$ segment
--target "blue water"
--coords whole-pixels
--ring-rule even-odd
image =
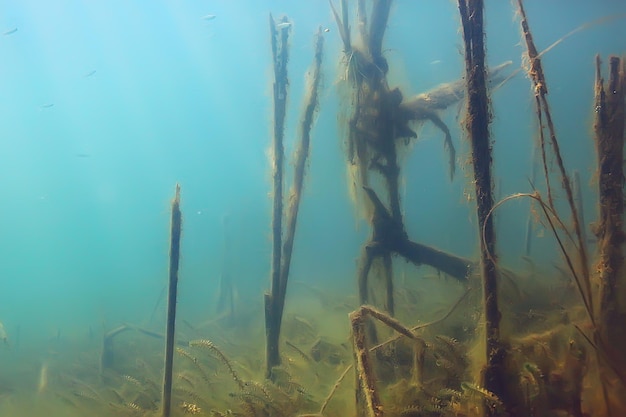
[[[286,136],[288,158],[298,133],[306,71],[313,59],[313,35],[319,25],[326,28],[323,81],[292,266],[292,279],[322,287],[332,284],[347,294],[355,292],[356,259],[369,234],[368,223],[357,211],[347,193],[345,157],[338,117],[337,80],[345,73],[339,36],[327,3],[321,0],[278,1],[228,0],[115,0],[83,2],[75,0],[1,0],[0,9],[0,62],[0,317],[13,343],[19,333],[19,346],[0,346],[0,363],[17,359],[32,363],[55,355],[48,342],[54,338],[79,351],[91,331],[97,335],[124,322],[147,323],[167,279],[170,203],[176,182],[182,187],[183,232],[179,298],[180,317],[196,322],[212,316],[220,273],[227,268],[234,278],[240,304],[261,305],[263,292],[269,287],[271,196],[270,147],[272,108],[268,13],[278,17],[286,13],[293,22],[289,68],[290,90]],[[464,257],[477,257],[476,223],[473,205],[465,196],[473,193],[467,143],[460,128],[462,105],[441,113],[451,129],[460,165],[455,178],[449,182],[441,132],[426,122],[404,160],[402,200],[409,237]],[[592,104],[595,55],[623,54],[626,49],[624,17],[581,30],[544,56],[544,66],[550,90],[550,99],[568,168],[581,172],[588,223],[595,217],[593,173]],[[385,44],[391,69],[388,79],[408,96],[460,78],[464,72],[458,13],[454,2],[397,0],[390,19]],[[494,165],[498,197],[530,190],[528,183],[532,139],[536,131],[530,82],[522,72],[493,94]],[[602,17],[626,13],[624,1],[528,0],[526,8],[537,46],[544,48],[573,29]],[[486,10],[488,59],[493,66],[510,59],[518,69],[524,49],[511,3],[491,0]],[[501,257],[512,265],[520,265],[528,202],[513,202],[500,211],[498,239]],[[550,236],[535,241],[538,258],[550,262],[556,253]],[[224,233],[228,234],[229,250],[224,253]],[[227,231],[222,224],[225,215],[231,220]]]

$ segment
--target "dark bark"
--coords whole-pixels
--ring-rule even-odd
[[[623,250],[625,237],[623,229],[624,209],[624,175],[623,162],[625,119],[625,87],[626,82],[625,65],[618,57],[612,56],[609,60],[609,79],[606,91],[600,73],[600,60],[597,56],[595,137],[598,161],[599,219],[595,231],[598,239],[599,259],[597,267],[599,272],[600,288],[599,323],[601,344],[614,362],[613,366],[625,371],[626,363],[623,353],[626,348],[626,332],[624,325],[626,318],[626,280],[624,276],[624,259]]]
[[[280,276],[282,248],[283,183],[284,147],[283,143],[288,83],[287,73],[289,26],[277,30],[273,17],[270,15],[271,42],[274,66],[274,81],[273,88],[274,110],[273,161],[273,198],[272,221],[272,254],[271,277],[271,292],[265,295],[266,351],[266,376],[270,377],[271,368],[280,365],[279,345],[280,327],[282,320],[284,301],[284,294],[280,292],[281,287]],[[288,19],[284,16],[280,23],[288,23]]]
[[[182,217],[180,209],[180,187],[177,183],[175,192],[175,196],[172,202],[170,252],[168,300],[167,304],[165,360],[164,365],[164,375],[162,397],[162,417],[169,417],[171,410],[171,399],[173,376],[173,359],[175,340],[175,325],[176,315],[177,293],[178,275],[180,252],[180,241],[182,221]]]
[[[300,203],[309,153],[311,129],[318,104],[318,93],[321,77],[321,67],[323,51],[323,38],[321,28],[316,35],[315,54],[310,90],[306,92],[307,99],[301,122],[301,135],[296,155],[294,181],[290,195],[285,228],[286,228],[284,240],[282,234],[283,199],[282,195],[283,181],[283,148],[282,141],[284,125],[287,79],[286,73],[288,32],[289,27],[281,28],[281,42],[277,44],[277,34],[273,19],[269,19],[272,32],[272,49],[274,53],[275,75],[275,123],[274,146],[275,157],[274,174],[273,239],[272,282],[271,292],[265,295],[266,337],[266,377],[270,378],[274,367],[280,365],[279,342],[281,326],[286,297],[290,267]],[[283,22],[288,21],[283,17]]]
[[[500,329],[501,315],[498,304],[498,279],[495,252],[495,232],[493,224],[493,216],[489,216],[493,207],[491,168],[492,159],[489,132],[490,116],[486,77],[483,19],[483,0],[459,0],[459,7],[463,28],[465,47],[465,55],[468,105],[467,109],[466,128],[468,132],[472,150],[472,163],[474,173],[478,223],[481,234],[480,244],[486,338],[486,351],[487,361],[483,375],[484,385],[487,390],[497,395],[504,404],[506,409],[511,409],[510,398],[507,388],[507,379],[505,365],[507,349],[501,338]],[[495,411],[490,407],[485,407],[488,415],[495,415]]]

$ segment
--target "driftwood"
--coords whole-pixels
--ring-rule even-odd
[[[350,314],[350,318],[352,330],[353,347],[356,360],[357,388],[357,406],[361,406],[356,410],[360,416],[375,417],[382,417],[384,412],[375,381],[374,368],[371,361],[370,352],[374,348],[369,348],[367,343],[365,318],[372,317],[414,342],[414,367],[413,372],[416,383],[421,386],[426,345],[425,341],[415,334],[413,330],[405,326],[394,318],[370,306],[364,305]]]
[[[422,378],[423,359],[424,347],[421,340],[416,336],[417,332],[426,328],[440,323],[448,318],[468,295],[471,290],[467,290],[451,307],[446,314],[439,318],[432,321],[408,328],[398,323],[397,321],[383,313],[376,311],[377,314],[387,316],[388,319],[396,323],[404,329],[394,336],[381,343],[370,347],[365,352],[366,341],[359,339],[357,344],[357,338],[363,337],[363,317],[369,314],[374,308],[366,306],[351,313],[350,317],[353,329],[353,341],[356,349],[361,349],[359,353],[362,357],[367,357],[366,361],[369,362],[369,354],[373,353],[397,341],[408,333],[412,334],[411,339],[418,340],[420,349],[415,349],[416,356],[414,366],[414,381],[419,384],[423,383]],[[325,410],[335,393],[347,374],[354,366],[351,364],[343,371],[326,397],[318,413],[307,415],[321,417],[325,414]],[[365,371],[361,376],[357,375],[358,380],[358,384],[367,384],[369,387],[373,385],[373,375],[371,369],[366,376]],[[371,379],[365,382],[362,377]],[[301,415],[298,417],[305,417],[306,415]]]

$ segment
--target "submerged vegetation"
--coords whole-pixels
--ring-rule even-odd
[[[362,246],[357,271],[357,296],[337,294],[307,283],[287,301],[290,266],[315,114],[318,109],[325,30],[318,30],[292,177],[285,175],[283,141],[287,108],[290,19],[269,20],[274,71],[273,96],[272,180],[273,184],[271,286],[259,308],[235,308],[232,287],[219,303],[229,306],[227,313],[205,323],[175,323],[181,219],[179,186],[172,204],[170,280],[166,334],[126,323],[102,334],[103,343],[79,359],[62,357],[52,365],[43,362],[38,370],[37,401],[28,402],[26,413],[52,415],[304,417],[358,416],[363,417],[476,417],[480,416],[535,417],[626,416],[626,275],[624,269],[624,150],[626,63],[621,57],[609,57],[608,84],[603,80],[601,58],[596,60],[595,103],[588,104],[595,115],[594,132],[598,158],[599,218],[595,225],[597,254],[590,250],[572,171],[567,170],[548,99],[548,85],[522,1],[516,0],[525,48],[525,70],[532,84],[543,178],[542,185],[533,176],[532,193],[520,193],[495,201],[491,151],[499,139],[490,137],[490,94],[495,85],[505,88],[511,61],[488,68],[484,44],[483,5],[481,0],[458,0],[464,48],[465,77],[409,98],[388,79],[390,64],[382,47],[393,1],[387,0],[340,0],[340,5],[328,0],[342,45],[340,90],[343,102],[340,122],[345,124],[345,157],[354,204],[367,214],[372,235]],[[401,201],[402,157],[424,123],[432,123],[441,134],[450,179],[457,175],[458,145],[440,113],[465,99],[466,107],[464,123],[469,138],[480,258],[467,259],[410,238]],[[531,259],[527,242],[526,270],[510,270],[499,263],[495,219],[501,206],[520,198],[531,200],[537,220],[550,231],[564,264],[551,269]],[[443,296],[425,290],[418,278],[442,279],[449,276]],[[23,401],[0,401],[0,415],[25,415]],[[286,203],[283,192],[286,177],[293,181]],[[564,201],[559,201],[555,183],[563,187]],[[398,269],[413,271],[400,279]],[[167,346],[163,365],[163,341]]]

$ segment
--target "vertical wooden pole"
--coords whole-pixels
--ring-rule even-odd
[[[282,296],[280,274],[281,270],[282,244],[283,186],[284,145],[283,144],[288,82],[287,73],[289,24],[287,17],[283,17],[280,22],[287,26],[278,29],[270,13],[269,17],[274,67],[274,82],[273,89],[274,111],[273,164],[273,189],[272,244],[271,287],[270,293],[265,293],[266,355],[266,377],[269,378],[273,367],[280,365],[279,345],[280,327],[282,320],[282,308],[279,308]]]
[[[172,202],[171,219],[171,231],[169,265],[169,280],[166,325],[166,336],[165,355],[164,374],[162,398],[162,417],[169,417],[171,410],[172,373],[175,336],[175,325],[177,294],[178,274],[180,250],[180,243],[182,216],[180,209],[180,185],[176,184],[175,196]]]
[[[478,223],[481,234],[480,245],[486,337],[486,364],[483,375],[484,386],[489,391],[497,395],[507,407],[510,403],[506,387],[505,361],[507,350],[501,339],[500,328],[501,315],[498,304],[498,284],[495,251],[495,232],[493,222],[493,216],[489,215],[493,207],[491,167],[491,144],[489,136],[490,114],[486,80],[483,17],[483,0],[459,0],[459,9],[461,16],[465,45],[465,53],[468,108],[467,106],[466,127],[471,141],[473,169],[474,173]],[[486,407],[487,415],[494,415],[495,410]]]
[[[624,276],[624,243],[626,239],[623,228],[624,214],[624,175],[623,160],[625,125],[626,67],[619,57],[613,56],[609,60],[609,80],[606,90],[600,72],[600,58],[596,57],[596,103],[595,140],[598,158],[599,220],[595,231],[598,239],[599,258],[597,269],[599,273],[600,289],[599,322],[601,345],[615,361],[614,366],[622,370],[626,369],[626,360],[623,353],[626,348],[626,330],[623,325],[626,318],[626,280]]]
[[[279,345],[280,330],[285,302],[291,261],[295,237],[298,216],[310,146],[311,130],[316,110],[318,106],[318,91],[321,81],[321,68],[324,40],[323,33],[320,27],[315,38],[315,55],[311,75],[311,82],[305,94],[305,107],[301,122],[301,135],[295,156],[295,168],[292,185],[289,197],[285,225],[282,224],[283,205],[282,198],[282,172],[278,177],[278,169],[283,170],[282,141],[282,136],[278,145],[278,133],[275,131],[275,153],[281,153],[280,164],[275,163],[274,184],[275,193],[280,189],[280,202],[275,194],[273,225],[274,249],[272,268],[272,285],[271,292],[265,295],[266,331],[267,343],[266,348],[267,362],[266,377],[271,378],[272,368],[280,364]],[[283,87],[275,87],[275,92],[281,89],[285,95],[288,82],[286,70],[288,40],[287,36],[289,27],[282,28],[281,43],[276,45],[277,31],[272,19],[270,23],[272,34],[272,47],[274,56],[276,84],[283,83]],[[275,117],[284,119],[285,105],[275,108]],[[279,93],[275,98],[275,106],[277,100],[286,100],[286,96],[282,98]],[[289,22],[285,16],[281,23]],[[279,126],[277,119],[274,125]],[[282,242],[282,252],[280,246]]]

